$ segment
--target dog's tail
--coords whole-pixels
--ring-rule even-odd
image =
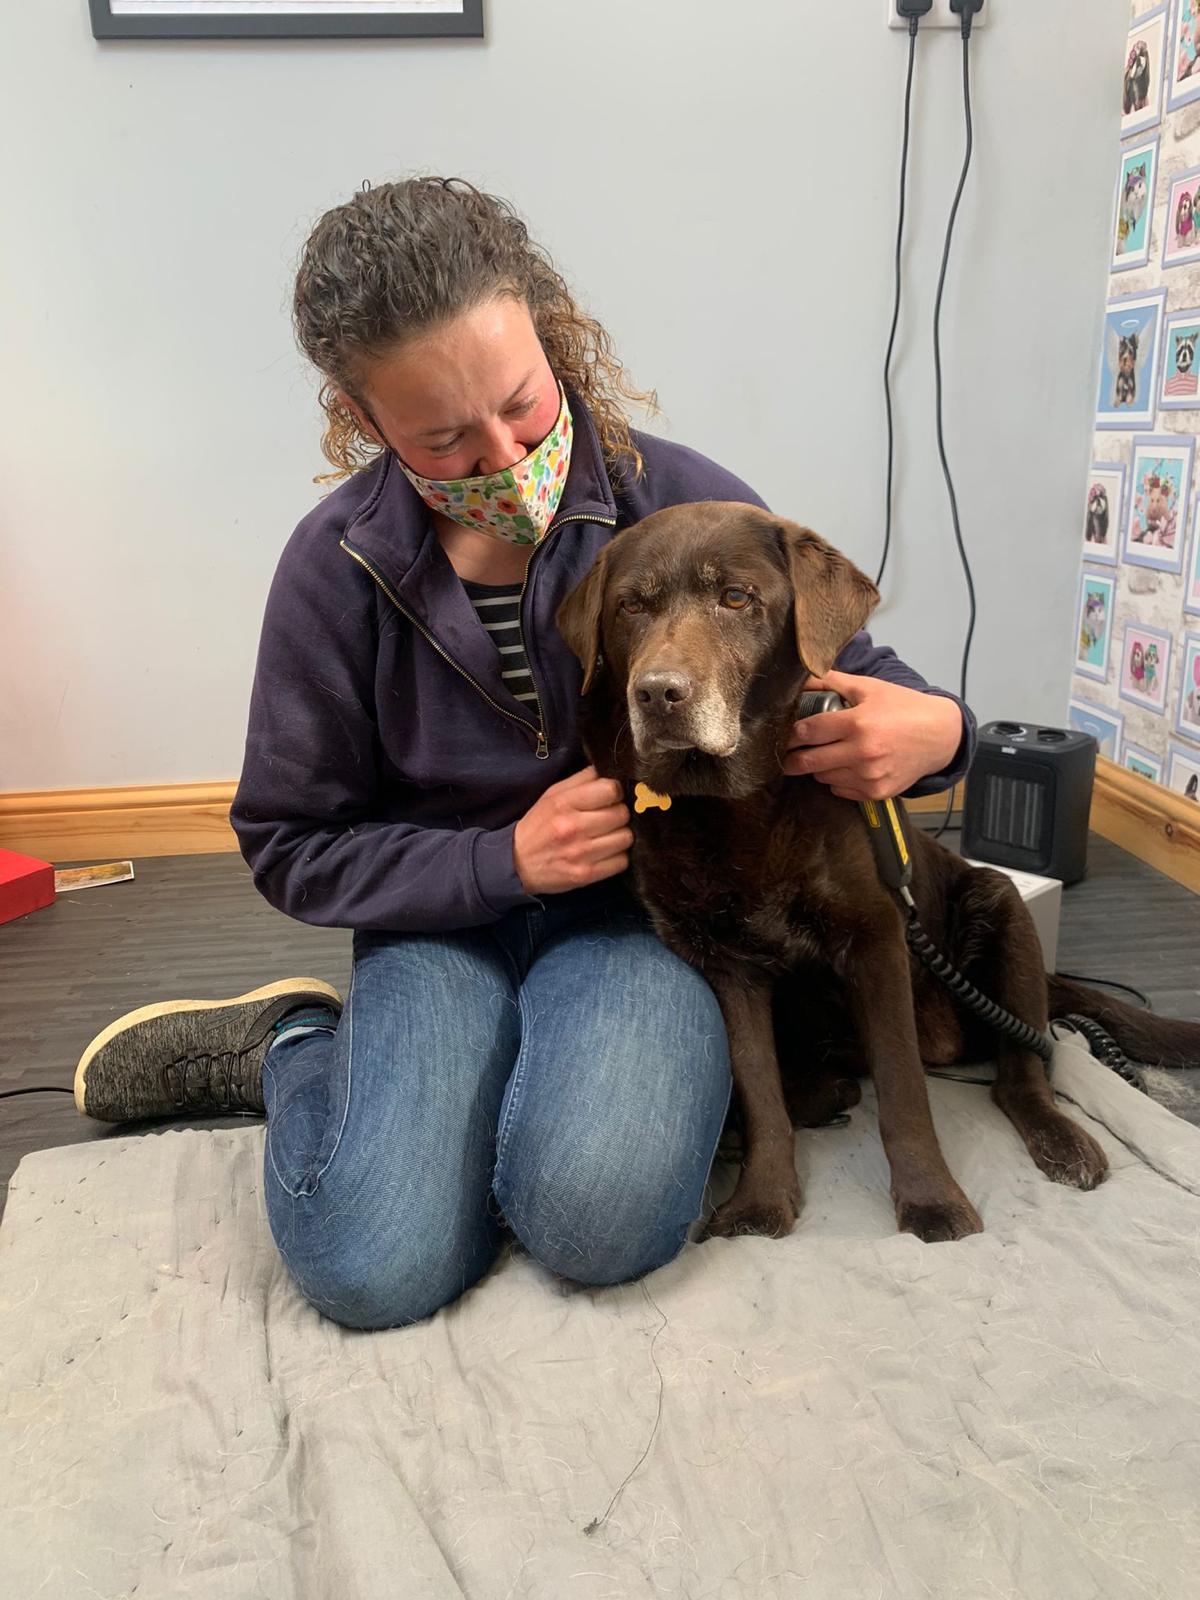
[[[1075,1013],[1091,1019],[1111,1035],[1121,1050],[1130,1060],[1152,1066],[1171,1068],[1200,1067],[1200,1025],[1164,1017],[1133,1006],[1079,983],[1054,975],[1049,975],[1049,1015],[1051,1020]]]

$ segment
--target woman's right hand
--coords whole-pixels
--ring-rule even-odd
[[[628,853],[633,841],[628,809],[623,802],[621,786],[614,780],[599,777],[591,765],[548,788],[516,825],[513,843],[514,865],[528,894],[560,893],[614,876],[628,867]]]

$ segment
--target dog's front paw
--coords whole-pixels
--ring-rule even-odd
[[[983,1231],[983,1223],[977,1212],[965,1195],[960,1191],[941,1200],[921,1202],[898,1200],[896,1210],[899,1231],[912,1233],[925,1242],[931,1243],[956,1240]]]
[[[730,1237],[744,1235],[760,1235],[773,1238],[786,1237],[792,1230],[804,1198],[799,1185],[749,1186],[743,1183],[729,1200],[715,1211],[704,1231],[704,1237]]]
[[[1109,1164],[1105,1153],[1094,1139],[1081,1127],[1061,1115],[1055,1122],[1039,1129],[1028,1139],[1028,1147],[1035,1162],[1042,1172],[1053,1181],[1086,1190],[1094,1189],[1108,1177]]]

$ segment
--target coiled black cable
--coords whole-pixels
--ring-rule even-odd
[[[1049,1065],[1053,1056],[1053,1041],[1039,1030],[1021,1021],[982,993],[936,948],[913,913],[907,919],[905,933],[909,947],[917,957],[950,991],[954,996],[977,1014],[986,1024],[1036,1053]]]
[[[1075,1012],[1053,1020],[1052,1027],[1056,1024],[1064,1024],[1080,1034],[1086,1039],[1094,1055],[1124,1080],[1144,1093],[1149,1093],[1143,1074],[1126,1058],[1110,1035],[1094,1020]]]
[[[1019,1019],[978,990],[937,948],[921,926],[914,906],[910,905],[905,927],[906,942],[917,959],[934,974],[957,999],[974,1012],[991,1028],[1036,1053],[1049,1068],[1053,1060],[1054,1039]],[[1054,1021],[1071,1027],[1086,1040],[1095,1058],[1143,1093],[1148,1093],[1146,1082],[1138,1068],[1126,1058],[1113,1038],[1097,1022],[1073,1012]]]

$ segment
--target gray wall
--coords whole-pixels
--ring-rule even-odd
[[[884,27],[885,0],[758,0],[752,7],[723,0],[490,0],[486,43],[95,44],[83,0],[6,7],[0,69],[5,215],[0,281],[8,342],[0,424],[0,790],[228,779],[238,774],[261,607],[280,546],[317,494],[310,479],[322,466],[314,382],[292,347],[287,312],[293,264],[311,221],[361,183],[420,169],[460,172],[514,197],[587,305],[608,325],[635,378],[660,389],[666,430],[742,473],[781,511],[810,522],[873,571],[881,544],[884,429],[879,374],[891,309],[891,261],[906,37]],[[996,15],[972,47],[979,142],[946,301],[949,443],[982,604],[970,691],[981,715],[1063,716],[1111,207],[1126,0],[992,0]],[[931,314],[941,238],[962,152],[958,38],[944,32],[921,37],[911,208],[913,285],[899,350],[899,548],[876,631],[935,681],[956,682],[965,602],[933,440]]]

